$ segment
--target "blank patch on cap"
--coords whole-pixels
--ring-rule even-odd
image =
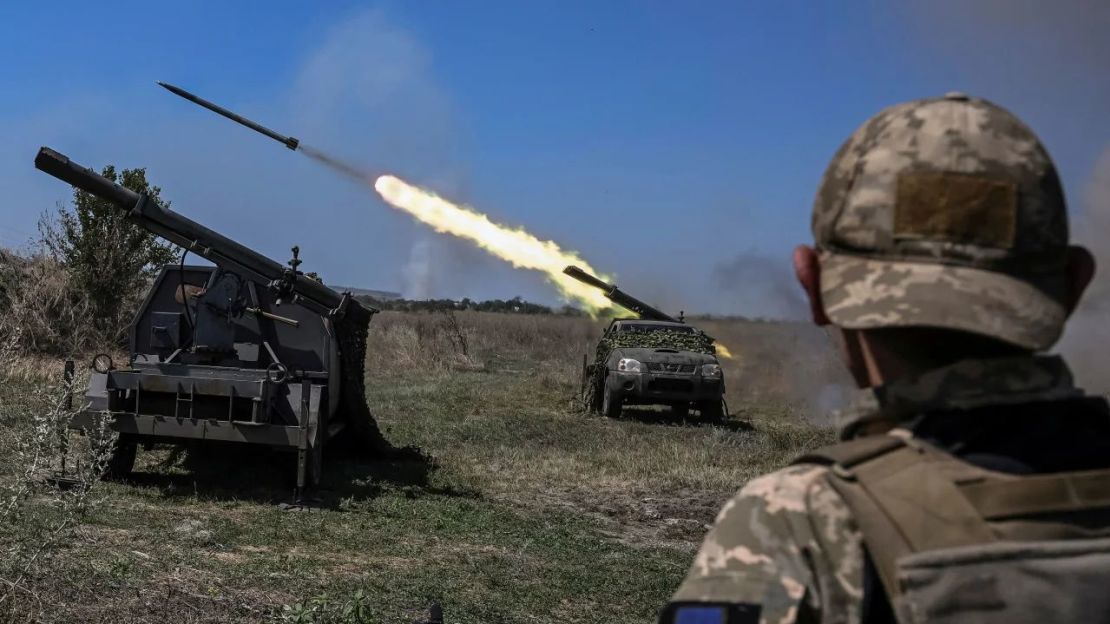
[[[1014,183],[1001,179],[971,174],[948,172],[908,171],[898,176],[893,229],[895,239],[940,241],[1007,249],[1014,246],[1017,216],[1017,189]]]

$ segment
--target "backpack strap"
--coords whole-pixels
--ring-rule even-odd
[[[889,597],[893,600],[902,593],[896,576],[897,560],[914,552],[995,541],[995,537],[986,522],[967,498],[962,494],[953,477],[962,462],[909,436],[887,434],[859,439],[819,450],[802,457],[810,463],[828,463],[833,460],[828,481],[847,503],[863,535],[863,539]]]
[[[1016,478],[983,480],[960,485],[961,492],[987,520],[1001,520],[1021,516],[1092,511],[1098,509],[1110,508],[1110,470],[1093,470],[1078,472],[1029,475]]]
[[[889,435],[875,435],[855,439],[814,449],[795,459],[792,464],[816,464],[849,468],[861,463],[879,456],[904,445],[904,440],[901,436]]]

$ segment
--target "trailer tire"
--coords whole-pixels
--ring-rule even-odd
[[[115,442],[104,473],[102,478],[106,480],[119,480],[127,478],[132,472],[136,458],[138,444],[135,438],[121,434]]]

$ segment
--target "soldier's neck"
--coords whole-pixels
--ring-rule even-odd
[[[925,364],[912,362],[908,359],[892,351],[881,341],[871,340],[865,332],[858,332],[859,346],[858,351],[862,360],[862,368],[865,373],[867,387],[879,387],[894,380],[922,373],[929,369]]]
[[[857,380],[867,387],[879,387],[899,379],[919,376],[925,373],[966,359],[979,358],[1009,357],[1033,354],[1029,351],[989,339],[964,333],[916,329],[856,330],[845,338],[857,341],[853,350],[860,361],[856,363],[858,373]]]

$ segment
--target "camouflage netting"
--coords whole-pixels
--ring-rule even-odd
[[[350,433],[355,437],[355,446],[371,450],[375,449],[385,441],[367,404],[365,393],[365,363],[369,323],[373,313],[358,305],[349,305],[345,314],[335,325],[339,345],[342,380],[340,403],[337,410],[348,420]]]
[[[340,352],[340,364],[342,371],[342,388],[338,412],[347,419],[349,429],[344,438],[346,447],[358,452],[370,453],[377,459],[401,461],[418,461],[434,467],[434,461],[419,448],[411,446],[397,448],[385,438],[368,406],[365,385],[365,369],[369,324],[375,312],[353,301],[348,306],[345,314],[335,325]]]
[[[365,388],[365,369],[368,329],[374,312],[352,301],[342,318],[335,324],[340,352],[340,363],[342,374],[342,387],[338,412],[348,420],[350,448],[379,455],[392,455],[396,450],[383,436],[368,406]]]
[[[634,348],[669,349],[710,354],[716,354],[713,339],[701,332],[681,332],[662,329],[648,332],[634,331],[615,332],[599,342],[594,360],[595,364],[591,376],[585,383],[583,400],[587,409],[601,409],[601,391],[606,369],[606,363],[612,351],[618,348]]]

